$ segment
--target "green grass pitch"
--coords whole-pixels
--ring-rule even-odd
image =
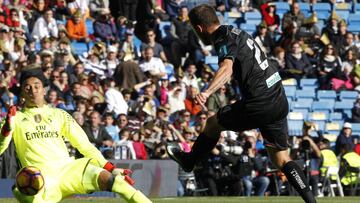
[[[155,203],[304,203],[300,197],[287,197],[281,196],[283,197],[185,197],[181,198],[177,197],[173,198],[154,198],[151,200]],[[84,202],[93,203],[117,203],[122,202],[120,203],[126,202],[118,198],[70,198],[61,202],[66,203],[86,203]],[[327,197],[325,198],[318,198],[318,203],[360,203],[360,197]],[[0,199],[0,203],[14,203],[17,201],[14,199]]]

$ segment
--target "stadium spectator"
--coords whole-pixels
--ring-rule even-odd
[[[132,31],[127,30],[125,34],[125,40],[122,45],[120,53],[120,57],[119,57],[121,61],[132,61],[137,60],[140,56],[138,55],[138,51],[134,44],[133,39],[133,35]]]
[[[275,46],[275,43],[271,35],[272,34],[268,32],[268,28],[265,22],[261,22],[257,27],[257,31],[255,34],[255,40],[259,46],[259,47],[262,51],[268,55],[271,53]]]
[[[102,10],[110,8],[109,5],[109,0],[89,0],[89,6],[88,6],[90,10],[90,16],[92,17],[96,17]]]
[[[142,58],[143,56],[143,59],[145,55],[145,51],[147,47],[153,47],[154,57],[160,58],[165,64],[168,61],[166,56],[164,50],[163,46],[155,41],[156,35],[155,31],[151,29],[146,32],[146,39],[147,39],[144,43],[143,41],[140,47],[141,51]]]
[[[346,145],[348,145],[352,149],[354,148],[354,144],[351,137],[352,133],[352,127],[351,123],[345,122],[343,126],[343,128],[340,134],[337,138],[336,140],[335,151],[336,155],[341,155],[341,146]]]
[[[183,83],[187,86],[191,86],[199,90],[198,81],[198,77],[197,79],[196,72],[197,70],[196,65],[190,62],[186,67],[186,71],[182,79],[182,83]]]
[[[105,128],[107,132],[111,137],[114,142],[117,143],[119,141],[120,141],[119,133],[120,131],[114,124],[114,115],[111,113],[105,113],[103,117],[104,121]]]
[[[284,14],[283,20],[282,23],[282,28],[284,32],[286,31],[289,26],[294,25],[298,27],[300,27],[305,19],[304,14],[301,12],[300,7],[298,2],[293,2],[291,6],[291,10]]]
[[[106,43],[115,42],[117,39],[117,31],[115,23],[112,18],[110,14],[109,10],[105,9],[107,10],[102,10],[100,14],[93,24],[94,30],[94,36],[100,40],[101,41]]]
[[[338,23],[340,20],[340,18],[335,11],[332,11],[332,12],[327,21],[325,28],[323,28],[322,33],[322,34],[327,36],[330,42],[333,42],[335,35],[337,35],[338,31]]]
[[[85,20],[90,17],[90,13],[88,5],[88,1],[86,0],[72,0],[67,3],[67,6],[69,10],[72,15],[79,10],[80,11],[83,18]]]
[[[278,46],[274,48],[273,55],[269,57],[270,59],[270,61],[272,61],[278,69],[280,74],[282,75],[283,70],[285,69],[285,50],[279,46]]]
[[[72,40],[80,42],[87,42],[89,41],[86,27],[85,22],[82,15],[80,9],[73,14],[71,18],[67,20],[66,24],[67,36]]]
[[[127,104],[124,99],[121,93],[113,87],[112,82],[110,79],[105,79],[101,81],[101,85],[104,92],[105,98],[105,100],[107,104],[106,111],[109,112],[113,112],[116,117],[120,114],[127,114],[128,108]]]
[[[297,36],[303,43],[304,51],[310,56],[314,56],[320,47],[320,41],[321,31],[316,24],[318,21],[316,14],[312,14],[310,17],[306,18],[301,26],[298,31]]]
[[[130,130],[126,129],[122,129],[120,133],[119,132],[120,140],[115,143],[115,154],[118,149],[119,146],[121,150],[121,156],[119,156],[123,159],[136,159],[136,154],[133,147],[133,143],[131,139],[130,138]],[[125,150],[122,149],[125,148]]]
[[[136,18],[135,33],[138,38],[142,41],[146,41],[146,31],[150,29],[156,30],[160,22],[160,18],[157,17],[154,13],[154,9],[153,2],[150,0],[138,0],[138,5],[136,11]]]
[[[31,32],[34,25],[37,19],[41,17],[46,9],[47,9],[47,4],[46,6],[45,0],[34,0],[34,1],[30,8],[32,12],[31,17],[28,21],[28,27],[30,31]],[[1,6],[1,1],[0,4]]]
[[[287,52],[285,56],[285,73],[287,77],[294,78],[298,80],[299,80],[305,76],[310,72],[312,71],[312,66],[308,58],[305,53],[303,53],[302,49],[299,42],[297,41],[296,41],[291,44],[291,52]]]
[[[185,105],[184,102],[185,98],[183,93],[182,92],[184,91],[180,85],[176,85],[169,93],[169,98],[170,114],[172,114],[174,113],[185,109]]]
[[[124,89],[136,89],[135,85],[136,85],[145,81],[145,77],[138,64],[138,63],[131,61],[127,61],[119,64],[117,68],[116,67],[115,72],[113,76],[115,80],[116,85],[123,88]]]
[[[175,38],[171,44],[171,49],[172,63],[176,69],[177,68],[181,65],[181,57],[184,57],[185,55],[188,51],[188,38],[189,32],[191,28],[190,23],[188,17],[188,8],[184,6],[180,8],[178,17],[173,19],[172,22],[170,29],[171,35]]]
[[[280,18],[276,13],[276,5],[272,2],[268,2],[262,5],[261,6],[261,13],[264,21],[267,26],[267,27],[272,34],[274,34],[275,30],[276,30],[279,28],[281,21],[280,23]]]
[[[207,105],[207,108],[209,116],[215,115],[218,110],[226,105],[230,104],[229,103],[229,99],[226,94],[227,93],[227,89],[225,85],[224,85],[214,94],[209,97]]]
[[[147,150],[146,152],[145,146],[140,135],[140,134],[139,130],[135,130],[137,131],[132,131],[133,148],[134,148],[136,156],[136,159],[144,160],[148,159],[147,154]]]
[[[338,31],[336,35],[334,37],[334,42],[333,42],[336,47],[337,50],[339,50],[344,47],[342,46],[345,44],[346,38],[346,34],[348,33],[347,29],[347,25],[345,21],[343,20],[341,20],[338,24]]]
[[[118,50],[114,45],[112,45],[108,47],[107,52],[106,58],[104,59],[100,62],[101,65],[106,68],[105,71],[105,76],[109,78],[111,78],[113,75],[117,66],[118,66],[120,62],[119,61],[117,58]]]
[[[345,40],[341,47],[340,45],[339,56],[343,56],[347,50],[351,49],[356,56],[359,56],[359,50],[354,44],[354,34],[350,32],[347,32],[345,35]]]
[[[196,103],[195,98],[199,91],[196,87],[190,86],[189,85],[187,97],[184,101],[185,105],[185,109],[193,116],[195,116],[201,111],[203,107],[200,106],[200,104]]]
[[[88,124],[84,126],[84,130],[88,137],[90,142],[94,144],[99,149],[102,147],[112,147],[113,145],[113,141],[111,137],[107,132],[105,128],[101,123],[101,115],[97,112],[95,111],[90,114],[90,119]]]
[[[6,20],[5,24],[10,27],[19,27],[21,26],[20,21],[20,17],[19,10],[16,8],[11,8],[9,14],[10,12],[10,15]]]
[[[165,79],[168,77],[166,72],[164,63],[163,62],[160,58],[154,57],[154,51],[152,47],[147,47],[145,50],[144,54],[144,58],[141,62],[140,60],[139,66],[144,73],[149,77],[154,77],[159,79],[161,78]]]
[[[193,61],[196,65],[200,62],[204,61],[206,56],[211,56],[213,51],[211,46],[208,46],[204,45],[193,30],[190,30],[188,35],[188,39],[189,57],[190,61]]]
[[[356,153],[354,151],[354,146],[350,144],[342,144],[340,148],[341,150],[341,155],[340,166],[339,175],[341,179],[341,183],[345,186],[349,186],[358,182],[358,178],[360,163],[360,156]],[[357,195],[356,194],[356,189],[354,194],[353,191],[350,191],[350,195]]]
[[[32,37],[33,37],[38,41],[42,40],[45,37],[52,37],[57,38],[58,36],[58,28],[56,22],[56,21],[53,17],[53,12],[51,9],[47,9],[42,16],[43,17],[38,18],[35,23],[32,32]]]
[[[328,44],[322,51],[318,60],[318,76],[319,84],[321,89],[329,89],[340,90],[340,88],[345,89],[352,89],[352,85],[349,78],[342,72],[341,61],[340,57],[337,54],[337,52],[332,44]]]

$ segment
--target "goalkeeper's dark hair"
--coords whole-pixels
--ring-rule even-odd
[[[201,25],[207,27],[220,24],[218,17],[217,17],[215,9],[211,6],[206,4],[202,4],[193,8],[189,13],[189,17],[190,21],[193,26],[197,25]]]

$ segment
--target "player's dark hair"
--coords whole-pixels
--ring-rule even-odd
[[[324,138],[320,141],[327,147],[330,147],[330,141],[328,139]]]
[[[209,27],[213,25],[217,25],[220,24],[218,17],[217,17],[215,9],[211,6],[206,4],[202,4],[193,8],[189,13],[189,18],[192,25],[202,25],[206,27]]]

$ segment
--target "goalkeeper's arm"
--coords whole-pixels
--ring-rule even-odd
[[[15,118],[16,112],[16,106],[11,106],[8,110],[7,116],[3,120],[1,123],[0,140],[0,155],[6,150],[10,142],[12,137],[11,135],[13,131],[14,127]]]

